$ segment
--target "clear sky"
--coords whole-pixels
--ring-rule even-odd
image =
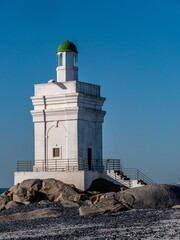
[[[30,112],[32,105],[29,97],[33,95],[33,84],[38,83],[43,83],[56,78],[56,51],[59,44],[63,41],[68,40],[72,41],[77,45],[79,53],[79,79],[82,81],[101,85],[102,95],[107,98],[104,108],[107,112],[105,119],[103,136],[104,146],[104,158],[121,158],[125,167],[137,167],[154,180],[160,183],[174,183],[180,179],[180,52],[180,0],[115,0],[111,1],[105,0],[70,0],[66,1],[56,0],[33,0],[29,1],[19,0],[0,0],[0,108],[1,112],[0,123],[1,128],[0,141],[0,187],[7,187],[13,185],[13,173],[16,169],[16,160],[32,160],[34,155],[33,142],[33,126]]]

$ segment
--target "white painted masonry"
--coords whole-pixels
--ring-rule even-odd
[[[76,46],[72,42],[66,41],[59,46],[57,55],[58,61],[58,65],[56,69],[57,75],[57,81],[53,80],[48,81],[48,83],[38,84],[34,85],[34,96],[31,98],[34,108],[31,112],[34,125],[34,162],[33,171],[29,172],[15,172],[14,177],[15,184],[26,179],[44,178],[54,178],[62,181],[68,184],[74,184],[78,189],[85,190],[91,185],[92,181],[98,178],[103,178],[118,184],[130,187],[135,187],[143,185],[141,181],[134,180],[127,178],[123,178],[120,173],[122,173],[120,161],[114,160],[108,159],[103,167],[102,140],[102,126],[104,119],[105,113],[102,109],[105,98],[101,97],[100,86],[78,81],[78,54]]]
[[[32,172],[25,172],[15,173],[15,183],[31,177],[42,178],[54,177],[58,179],[66,182],[75,184],[79,188],[84,189],[89,185],[94,177],[99,177],[99,172],[103,171],[102,138],[102,124],[104,119],[105,113],[102,109],[105,98],[101,97],[100,90],[100,86],[78,81],[78,73],[77,50],[74,44],[68,41],[64,45],[59,48],[57,53],[58,61],[58,65],[56,69],[57,73],[57,81],[50,81],[47,83],[34,85],[34,96],[31,98],[34,108],[31,112],[34,125],[34,147],[35,151],[34,156],[35,164]]]
[[[14,184],[15,184],[19,183],[26,179],[42,179],[53,178],[62,181],[67,184],[72,184],[76,186],[76,188],[77,188],[81,190],[85,190],[89,188],[93,180],[94,180],[100,177],[100,173],[96,171],[85,171],[65,172],[47,172],[41,171],[43,172],[15,172],[14,177]]]
[[[100,166],[102,165],[102,125],[105,113],[102,109],[103,102],[105,101],[105,98],[100,97],[100,87],[96,85],[73,81],[61,83],[56,82],[35,85],[35,96],[31,98],[35,109],[31,112],[34,124],[35,146],[35,168],[41,170],[39,165],[43,166],[41,161],[45,161],[45,164],[53,163],[56,158],[53,157],[53,148],[59,148],[60,152],[58,167],[65,165],[69,159],[69,164],[73,166],[80,167],[78,164],[79,159],[83,159],[83,164],[88,165],[87,158],[88,160],[88,148],[90,148],[92,152],[92,165],[94,160],[97,160]]]

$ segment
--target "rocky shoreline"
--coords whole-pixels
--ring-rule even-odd
[[[29,205],[20,207],[13,209],[5,210],[0,213],[0,239],[17,239],[21,240],[38,239],[73,239],[71,240],[80,239],[108,239],[110,240],[119,239],[123,240],[128,239],[138,240],[143,239],[155,240],[160,239],[164,240],[169,239],[180,239],[180,209],[135,209],[123,212],[111,213],[100,215],[80,217],[78,212],[78,208],[63,208],[61,204],[47,202],[45,203],[36,203]],[[26,213],[30,213],[35,210],[37,211],[33,218],[29,219],[19,220],[16,214],[21,213],[20,215]],[[42,213],[41,209],[49,209],[49,212],[43,216],[37,218],[38,214]],[[10,220],[6,220],[6,217],[14,215],[15,217]],[[49,217],[48,214],[54,210],[54,216]]]
[[[4,193],[0,195],[0,239],[19,239],[23,240],[34,239],[81,239],[85,240],[94,239],[122,239],[120,240],[131,239],[135,240],[146,239],[153,240],[160,239],[164,240],[169,239],[180,239],[180,188],[172,185],[149,185],[142,187],[130,189],[123,189],[118,186],[99,178],[88,191],[84,192],[80,191],[73,186],[54,179],[47,179],[43,180],[37,179],[28,179],[19,184],[14,186]]]

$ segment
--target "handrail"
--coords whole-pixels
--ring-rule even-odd
[[[88,160],[86,159],[78,159],[74,158],[70,159],[62,159],[54,158],[52,159],[47,159],[46,162],[42,159],[41,160],[29,161],[17,161],[17,172],[26,171],[78,171],[83,170],[87,171],[90,170],[95,171],[95,170],[103,172],[102,171],[104,170],[103,161],[101,160],[96,159],[92,160],[88,165]]]
[[[156,184],[152,179],[147,176],[139,170],[136,168],[126,168],[122,167],[122,169],[123,173],[129,177],[130,179],[135,180],[135,179],[137,180],[141,180],[148,184]]]
[[[112,159],[107,160],[112,162],[109,166],[109,168],[108,168],[106,163],[106,170],[114,170],[114,171],[119,173],[121,179],[122,178],[124,177],[130,180],[129,181],[129,183],[133,180],[137,180],[146,184],[156,184],[155,182],[139,170],[136,168],[127,168],[123,167],[120,160],[119,159],[119,164],[114,165],[117,167],[114,167],[113,164],[114,164],[113,162],[114,160]],[[128,180],[125,180],[124,182],[125,184]],[[115,161],[117,161],[116,159]]]
[[[28,161],[17,161],[17,172],[36,171],[69,171],[69,172],[85,170],[83,171],[97,171],[101,172],[106,171],[108,175],[113,175],[115,179],[116,179],[120,182],[129,187],[131,183],[132,180],[136,180],[145,184],[156,184],[153,180],[146,176],[146,175],[136,168],[126,168],[122,166],[121,161],[120,159],[104,159],[106,160],[98,159],[92,159],[89,164],[88,159],[84,158],[80,158],[62,159],[55,158],[51,159],[47,159],[46,161],[46,165],[44,159],[37,160],[33,161],[32,160]]]

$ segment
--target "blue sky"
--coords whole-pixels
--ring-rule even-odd
[[[59,44],[66,39],[71,40],[77,45],[79,52],[79,81],[101,84],[102,96],[107,98],[104,108],[107,112],[105,119],[103,136],[104,146],[104,157],[121,158],[125,167],[137,167],[154,180],[161,183],[174,183],[180,179],[180,110],[179,106],[180,100],[180,13],[180,2],[176,0],[153,0],[149,1],[139,0],[115,0],[111,1],[103,0],[93,0],[89,1],[73,0],[66,1],[56,0],[47,1],[37,0],[26,1],[22,0],[0,0],[0,82],[1,86],[0,103],[1,114],[0,121],[1,130],[0,149],[0,187],[7,187],[13,184],[13,173],[16,168],[16,160],[33,160],[33,126],[30,112],[32,105],[29,97],[33,95],[33,84],[42,83],[56,77],[56,51]]]

